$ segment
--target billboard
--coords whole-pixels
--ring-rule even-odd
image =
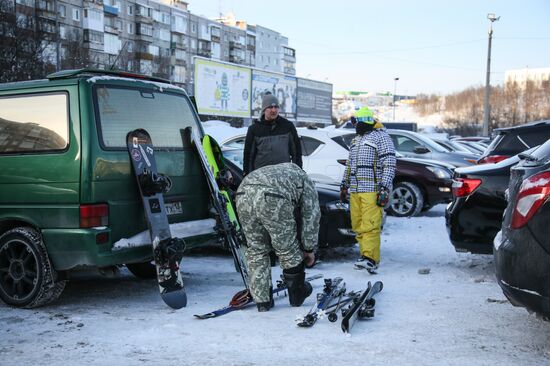
[[[332,123],[331,117],[332,115],[332,84],[305,79],[297,78],[297,118],[298,122],[306,122],[328,124]]]
[[[200,58],[195,58],[195,84],[194,93],[199,114],[217,115],[222,116],[250,118],[250,98],[251,70],[245,67],[241,67]]]
[[[274,95],[278,98],[280,106],[279,115],[290,120],[296,120],[296,78],[292,76],[288,76],[283,74],[279,74],[256,70],[252,70],[252,118],[259,118],[261,114],[262,97],[268,92]]]

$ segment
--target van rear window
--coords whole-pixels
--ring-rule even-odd
[[[147,130],[151,136],[155,147],[164,148],[182,148],[181,136],[179,130],[191,126],[196,127],[195,117],[188,99],[181,95],[172,93],[133,88],[129,88],[101,85],[97,85],[94,89],[94,98],[96,102],[96,118],[99,122],[100,133],[102,145],[107,148],[126,148],[126,136],[129,131],[140,128]]]
[[[57,94],[40,94],[0,97],[0,153],[33,153],[65,150],[68,144],[68,115],[67,96],[64,92]]]

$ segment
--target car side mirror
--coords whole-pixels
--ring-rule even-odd
[[[414,149],[414,153],[421,154],[429,153],[430,151],[429,149],[423,146],[416,146]]]

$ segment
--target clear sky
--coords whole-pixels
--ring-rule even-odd
[[[234,12],[236,19],[263,26],[279,32],[289,38],[289,46],[296,49],[297,76],[332,82],[334,90],[393,91],[396,86],[397,94],[436,93],[446,94],[485,84],[489,20],[486,14],[493,13],[502,18],[493,24],[493,37],[491,71],[491,84],[503,83],[505,71],[509,69],[550,67],[550,0],[394,0],[390,1],[352,0],[329,1],[295,0],[260,1],[240,0],[187,0],[192,13],[212,18],[222,13]]]

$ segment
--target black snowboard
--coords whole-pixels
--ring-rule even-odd
[[[138,129],[127,133],[127,146],[142,200],[153,246],[153,253],[160,293],[163,300],[170,308],[178,309],[186,306],[187,300],[179,265],[185,245],[182,239],[171,237],[170,228],[166,212],[162,193],[168,192],[171,186],[171,182],[169,178],[157,172],[154,150],[150,135],[143,129]]]

